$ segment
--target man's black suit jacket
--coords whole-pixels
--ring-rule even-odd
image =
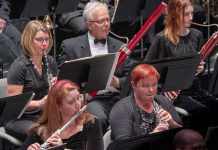
[[[58,60],[58,66],[59,66],[68,60],[78,59],[80,58],[87,57],[91,56],[91,52],[88,40],[88,34],[87,34],[73,38],[67,39],[62,42],[60,49],[61,54]],[[115,76],[119,78],[121,87],[123,86],[127,75],[130,68],[130,63],[129,59],[128,59],[124,61],[120,67],[116,69],[115,74]],[[107,37],[108,51],[110,53],[116,53],[123,43],[109,36]]]

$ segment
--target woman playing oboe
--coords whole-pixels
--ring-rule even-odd
[[[102,132],[100,124],[94,116],[90,114],[85,111],[80,114],[76,120],[72,122],[69,126],[60,133],[56,132],[64,126],[72,117],[76,115],[78,111],[82,108],[83,104],[80,95],[78,86],[72,82],[68,80],[58,80],[52,87],[48,95],[48,99],[43,110],[42,114],[34,125],[32,125],[29,131],[29,135],[24,144],[20,149],[36,150],[39,149],[40,145],[45,142],[49,143],[51,147],[60,145],[64,143],[67,143],[66,149],[81,150],[103,150],[103,143]]]
[[[174,107],[170,101],[165,97],[156,95],[157,91],[158,81],[160,77],[159,73],[157,71],[153,66],[145,64],[141,64],[134,68],[131,74],[131,83],[133,90],[133,94],[123,99],[116,103],[112,110],[110,114],[110,118],[112,133],[112,138],[116,140],[119,139],[125,139],[136,136],[143,135],[166,130],[179,127],[182,127],[182,122]]]
[[[50,74],[54,77],[51,82],[55,82],[58,71],[57,66],[54,60],[51,56],[47,56],[47,61],[49,65],[46,65],[44,58],[44,53],[49,53],[52,47],[53,43],[52,37],[50,31],[45,24],[41,22],[36,20],[31,20],[25,27],[21,36],[21,43],[25,54],[18,57],[11,65],[7,77],[7,83],[8,81],[7,90],[7,96],[11,96],[19,94],[30,91],[34,91],[35,95],[34,99],[30,102],[24,115],[19,120],[15,120],[10,122],[5,126],[6,132],[13,136],[14,136],[22,141],[24,141],[27,135],[27,130],[31,124],[35,122],[36,118],[40,113],[41,109],[47,101],[47,92],[49,88],[48,84],[47,71],[47,67],[49,67]]]

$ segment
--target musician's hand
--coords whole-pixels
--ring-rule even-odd
[[[172,91],[168,92],[164,92],[164,94],[168,99],[172,101],[176,99],[180,93],[180,91]]]
[[[205,62],[203,61],[201,61],[199,66],[198,67],[197,71],[195,75],[196,76],[203,72],[205,68],[205,66],[204,68]]]
[[[50,144],[48,145],[55,146],[62,145],[63,143],[60,135],[57,130],[56,132],[52,134],[52,136],[48,138],[46,142]]]
[[[168,128],[176,128],[181,127],[183,126],[175,122],[170,113],[169,113],[163,109],[160,109],[158,113],[160,118],[162,121],[167,122],[168,126]]]
[[[31,144],[27,149],[28,150],[39,150],[40,146],[40,144],[38,143],[33,143],[35,144]]]
[[[57,77],[53,77],[51,81],[52,85],[53,86],[57,81]]]
[[[154,129],[152,133],[154,133],[162,131],[168,130],[168,126],[166,124],[160,123],[160,125],[159,123],[155,129]]]
[[[117,88],[120,88],[120,83],[119,79],[115,76],[113,76],[111,84],[111,86],[113,86]]]
[[[38,101],[38,108],[42,108],[45,104],[47,101],[47,99],[48,95],[44,96],[41,100]]]
[[[0,18],[0,33],[2,33],[5,27],[6,23],[6,21]]]
[[[158,114],[161,120],[165,121],[166,122],[172,121],[172,117],[170,113],[169,113],[165,110],[164,109],[160,109],[158,112]]]

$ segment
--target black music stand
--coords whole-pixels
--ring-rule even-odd
[[[121,96],[124,97],[128,96],[132,91],[131,84],[131,71],[138,65],[143,63],[144,64],[150,64],[154,66],[160,74],[161,77],[159,83],[161,87],[161,90],[165,92],[168,91],[176,90],[180,90],[188,88],[191,84],[194,78],[197,68],[200,63],[202,56],[200,55],[194,55],[192,56],[177,57],[171,58],[166,58],[155,60],[149,61],[139,62],[132,64],[131,68],[126,80],[124,88],[122,91]]]
[[[71,11],[75,11],[76,10],[79,3],[79,0],[29,0],[25,5],[24,9],[21,15],[23,17],[32,17],[48,15],[58,14]]]
[[[10,120],[17,119],[15,118],[19,119],[22,115],[26,109],[26,108],[28,104],[33,98],[36,95],[32,92],[27,92],[25,93],[24,93],[14,96],[0,98],[0,109],[1,107],[0,114],[0,125],[2,125],[6,122]]]
[[[68,79],[76,83],[82,89],[83,93],[96,91],[103,90],[107,89],[110,86],[115,69],[118,59],[119,53],[110,53],[110,54],[94,56],[95,57],[87,57],[66,62],[62,65],[61,65],[59,74],[58,79]]]
[[[140,17],[141,13],[140,11],[144,9],[145,4],[145,0],[118,0],[118,2],[115,8],[114,13],[112,19],[112,23],[115,23],[129,21],[129,22],[133,21],[137,18]]]
[[[217,96],[218,94],[218,60],[216,57],[216,61],[213,72],[210,82],[208,91],[210,95],[211,94]]]
[[[108,145],[107,150],[146,150],[173,150],[172,144],[172,140],[175,134],[183,128],[178,128],[174,129],[168,130],[165,131],[152,134],[148,134],[140,136],[129,138],[130,139],[118,140],[114,141]]]
[[[11,143],[15,145],[19,146],[23,145],[21,144],[23,143],[14,137],[6,133],[6,132],[3,126],[4,124],[5,123],[11,120],[18,119],[21,117],[26,109],[26,108],[29,103],[33,98],[36,95],[32,92],[27,92],[22,94],[14,96],[0,98],[0,135],[0,139],[2,139],[2,146],[0,143],[0,149],[4,148],[5,140],[7,140],[11,142]]]
[[[218,146],[218,137],[217,139],[218,135],[218,126],[213,126],[215,127],[209,127],[206,135],[204,141],[205,145],[207,150],[216,150]]]
[[[77,9],[79,2],[79,0],[29,0],[25,5],[24,9],[21,15],[23,17],[32,17],[48,15],[52,15],[53,17],[53,28],[54,26],[53,33],[54,42],[53,45],[54,50],[53,53],[55,60],[56,58],[56,37],[55,26],[56,28],[55,22],[56,18],[56,14],[58,14],[66,12],[74,11]]]

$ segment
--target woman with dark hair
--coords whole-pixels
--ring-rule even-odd
[[[55,132],[59,129],[65,125],[72,117],[76,115],[78,111],[82,108],[83,104],[79,91],[79,87],[74,83],[68,80],[59,80],[54,84],[49,92],[47,102],[44,107],[42,115],[38,119],[36,123],[32,125],[29,131],[29,135],[24,144],[20,149],[24,149],[33,150],[39,149],[40,145],[45,142],[49,143],[49,146],[57,146],[67,142],[66,148],[76,150],[103,150],[103,138],[100,124],[94,116],[89,113],[85,111],[80,114],[78,118],[73,122],[64,130],[61,133]]]

